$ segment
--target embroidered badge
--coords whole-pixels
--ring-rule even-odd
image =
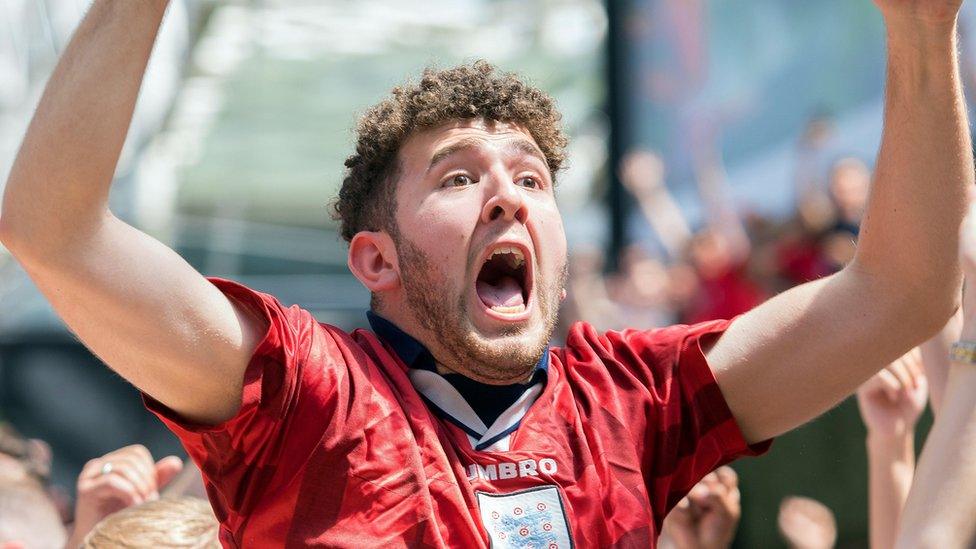
[[[554,486],[545,486],[507,494],[490,494],[476,491],[483,523],[489,534],[492,548],[510,548],[567,549],[573,546],[567,520],[558,489]]]

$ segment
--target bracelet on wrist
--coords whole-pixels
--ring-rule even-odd
[[[962,364],[969,364],[976,365],[976,342],[964,341],[958,341],[952,344],[949,355],[949,358],[954,362]]]

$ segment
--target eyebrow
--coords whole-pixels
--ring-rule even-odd
[[[440,149],[432,156],[427,172],[429,172],[438,164],[449,157],[462,152],[478,148],[482,145],[483,141],[473,137],[468,137]],[[540,160],[548,167],[548,163],[544,155],[534,143],[528,139],[523,138],[519,138],[508,143],[506,147],[506,152],[514,152],[526,154],[534,157]]]

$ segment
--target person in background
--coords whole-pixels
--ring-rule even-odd
[[[218,533],[219,525],[209,504],[202,499],[191,497],[165,498],[145,502],[113,514],[97,524],[80,546],[85,549],[99,549],[123,547],[130,549],[155,549],[165,547],[191,547],[197,549],[219,549]]]
[[[608,325],[608,329],[621,330],[633,326],[662,327],[673,324],[675,319],[670,306],[669,297],[671,293],[669,272],[663,264],[647,252],[639,245],[630,245],[620,253],[617,272],[607,277],[606,286],[608,294],[614,307],[613,321]]]
[[[811,498],[798,496],[791,496],[786,498],[781,502],[778,517],[778,525],[780,533],[787,547],[791,549],[832,549],[836,543],[837,535],[837,526],[833,512],[822,503]]]
[[[740,496],[737,473],[730,467],[723,466],[704,477],[672,510],[664,521],[658,544],[661,549],[727,549],[732,543],[741,514]]]
[[[574,322],[584,320],[603,330],[610,329],[616,321],[617,307],[608,294],[608,280],[604,277],[605,255],[603,250],[595,246],[585,247],[580,246],[573,250],[568,259],[569,277],[567,283],[567,297],[563,302],[559,321],[558,332],[562,341]]]
[[[27,438],[21,436],[13,426],[4,422],[0,422],[0,476],[13,468],[22,469],[24,473],[32,476],[43,484],[47,484],[50,476],[52,454],[50,446],[45,442],[39,439]]]
[[[43,440],[23,437],[11,424],[0,421],[0,478],[11,479],[32,479],[42,486],[62,517],[62,522],[67,523],[71,521],[72,511],[69,493],[62,487],[51,483],[50,477],[53,455],[50,445]]]
[[[636,200],[639,211],[653,230],[668,259],[675,260],[681,258],[693,234],[687,219],[666,186],[666,167],[660,156],[654,151],[636,149],[627,153],[621,161],[620,181]]]
[[[832,169],[829,190],[829,197],[834,210],[834,231],[845,231],[856,237],[866,209],[871,179],[871,172],[867,165],[859,159],[850,157],[842,159],[835,163]]]
[[[856,248],[855,243],[858,237],[867,202],[870,185],[871,173],[869,169],[861,160],[854,158],[846,158],[837,162],[832,169],[829,190],[829,198],[833,215],[833,222],[819,239],[820,254],[831,272],[837,272],[853,259]]]
[[[141,445],[130,445],[91,460],[84,466],[78,478],[74,525],[67,547],[78,547],[97,524],[107,517],[124,509],[159,499],[161,490],[171,482],[183,468],[183,461],[171,455],[156,462],[147,448]]]
[[[697,163],[695,171],[698,194],[704,210],[704,227],[693,234],[689,223],[665,184],[666,169],[658,154],[648,151],[636,150],[628,153],[622,161],[621,180],[637,201],[638,209],[654,231],[667,257],[674,266],[688,261],[693,268],[683,274],[693,273],[693,293],[680,303],[680,322],[691,324],[716,319],[732,318],[753,308],[767,297],[748,275],[747,263],[751,249],[749,237],[727,185],[725,172],[718,158],[703,158]],[[626,297],[616,302],[641,306],[646,310],[659,310],[666,301],[653,296],[675,294],[669,288],[672,273],[651,257],[637,263],[626,256],[621,261],[623,269],[618,293]],[[649,281],[648,286],[662,289],[651,291],[651,297],[635,288]],[[638,271],[639,279],[625,269],[630,265],[646,267]],[[668,317],[656,312],[657,322],[662,322]]]
[[[811,115],[799,139],[796,144],[794,174],[794,195],[797,209],[811,196],[823,194],[828,185],[826,177],[829,171],[830,157],[835,154],[834,150],[837,139],[835,125],[832,115],[828,112],[821,109]]]
[[[0,476],[0,549],[41,549],[62,547],[67,537],[60,512],[48,495],[44,487],[40,482],[28,475]],[[8,468],[7,473],[11,472],[13,468]]]
[[[869,473],[869,516],[870,548],[875,549],[889,549],[894,546],[899,520],[913,480],[915,465],[915,427],[926,405],[928,394],[928,385],[922,365],[920,349],[916,348],[864,383],[857,391],[857,401],[861,416],[867,429],[866,443]]]

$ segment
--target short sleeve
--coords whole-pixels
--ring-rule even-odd
[[[647,331],[629,330],[599,335],[588,326],[579,329],[575,335],[582,338],[574,346],[594,353],[612,378],[617,402],[615,415],[630,427],[629,431],[640,451],[641,469],[658,527],[671,508],[702,478],[716,468],[739,457],[758,455],[768,450],[772,441],[748,445],[715,379],[702,350],[702,342],[719,337],[733,321],[719,320],[689,326],[681,325]],[[583,362],[589,362],[589,358],[580,355]]]
[[[220,521],[233,528],[234,521],[250,511],[270,486],[287,481],[289,475],[296,474],[331,421],[337,406],[337,392],[347,376],[343,357],[330,333],[316,321],[310,313],[296,306],[286,308],[273,297],[250,289],[234,282],[216,278],[209,280],[228,297],[266,321],[268,327],[244,372],[241,408],[233,418],[216,425],[201,425],[185,421],[176,413],[148,395],[142,394],[147,408],[159,417],[180,440],[202,472],[210,500]],[[302,420],[313,416],[314,421]]]
[[[665,515],[703,477],[718,467],[739,457],[759,455],[767,451],[772,443],[771,439],[751,446],[747,443],[719,387],[703,353],[702,343],[707,340],[715,341],[733,321],[719,320],[688,326],[680,326],[645,332],[627,333],[628,345],[654,349],[653,376],[659,381],[652,394],[661,399],[661,412],[648,427],[649,434],[655,441],[649,472],[653,481],[652,490],[657,499],[666,502]]]

